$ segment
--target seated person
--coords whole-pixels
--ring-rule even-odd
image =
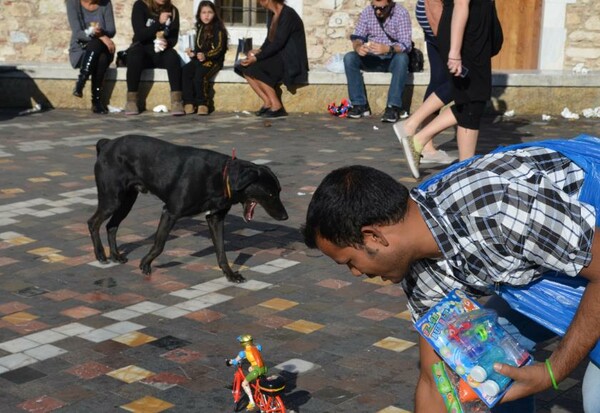
[[[78,79],[72,92],[74,96],[81,98],[86,83],[91,75],[92,81],[92,112],[100,114],[108,114],[108,109],[101,99],[103,82],[107,70],[114,56],[115,46],[112,40],[116,32],[111,0],[68,0],[66,4],[68,20],[71,30],[71,38],[69,50],[70,61],[72,66],[80,69]]]
[[[392,79],[389,87],[385,112],[381,121],[394,123],[399,120],[402,110],[402,95],[408,73],[408,54],[412,46],[412,30],[410,17],[408,11],[404,7],[389,0],[372,0],[371,5],[365,8],[361,13],[354,32],[351,38],[354,51],[347,53],[344,57],[344,64],[348,87],[348,92],[352,107],[348,113],[348,117],[355,119],[370,115],[370,108],[367,100],[364,82],[361,71],[374,72],[392,72]]]
[[[252,89],[263,102],[262,107],[254,113],[258,116],[273,118],[288,116],[274,88],[282,81],[288,89],[293,86],[308,83],[308,61],[304,28],[303,22],[294,9],[284,4],[284,0],[258,0],[261,6],[267,9],[269,13],[267,18],[268,30],[266,39],[260,48],[249,51],[245,59],[240,62],[236,62],[234,69],[241,76],[245,78]]]
[[[171,93],[171,113],[175,116],[184,115],[182,99],[182,82],[180,57],[173,47],[177,44],[179,31],[179,14],[177,8],[171,4],[171,0],[137,0],[133,6],[131,19],[134,33],[133,42],[128,50],[127,65],[127,101],[125,109],[125,115],[139,115],[138,100],[138,92],[142,71],[147,68],[163,68],[167,70]]]
[[[193,50],[187,50],[188,56],[192,59],[182,68],[183,96],[184,107],[186,114],[191,114],[197,111],[199,115],[209,115],[208,103],[209,95],[209,81],[223,67],[224,57],[227,50],[227,42],[228,36],[226,28],[217,14],[213,1],[204,0],[199,3],[196,15],[196,36]]]

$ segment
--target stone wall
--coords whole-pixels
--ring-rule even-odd
[[[565,51],[565,67],[572,67],[578,63],[582,63],[587,67],[591,69],[600,69],[600,2],[596,0],[577,0],[576,2],[567,5],[567,12],[566,21],[567,37]]]
[[[63,0],[0,0],[0,62],[68,62],[67,50],[70,34]],[[312,67],[322,65],[334,54],[346,52],[349,48],[349,38],[357,17],[368,0],[304,0],[303,17],[306,28],[309,58]],[[567,37],[564,68],[568,70],[576,63],[584,63],[589,69],[600,69],[600,14],[600,3],[596,0],[577,0],[567,7]],[[112,0],[117,23],[117,35],[114,40],[119,50],[126,48],[130,43],[132,35],[130,20],[130,13],[134,0]],[[179,8],[182,33],[193,28],[193,0],[174,0],[174,4]],[[417,47],[423,48],[422,32],[413,18],[413,34]],[[416,0],[399,0],[397,1],[413,13]],[[228,53],[228,59],[233,59],[233,53]]]

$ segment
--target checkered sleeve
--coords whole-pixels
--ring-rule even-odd
[[[388,26],[390,29],[390,35],[397,40],[397,44],[401,45],[403,51],[409,52],[412,47],[412,26],[409,12],[403,7],[397,4],[393,15],[392,15],[390,24],[386,26],[386,31]]]
[[[591,248],[595,227],[595,213],[591,206],[572,198],[545,175],[540,175],[531,182],[513,182],[506,188],[503,203],[504,208],[498,222],[505,244],[505,249],[512,251],[514,256],[533,266],[538,266],[547,270],[555,270],[571,276],[577,275],[591,260]],[[516,278],[509,272],[505,272],[499,281],[514,284],[523,284],[530,281],[522,277]]]
[[[359,36],[366,39],[369,34],[368,16],[367,12],[371,12],[370,7],[363,10],[360,14],[353,33],[355,36]]]

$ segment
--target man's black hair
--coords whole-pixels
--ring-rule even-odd
[[[358,165],[354,165],[335,170],[327,175],[316,190],[308,207],[306,221],[301,230],[303,235],[305,244],[311,248],[316,248],[316,240],[317,236],[327,240],[340,247],[363,245],[363,236],[360,230],[365,226],[379,224],[387,225],[399,222],[405,216],[408,198],[408,189],[386,173],[370,167]]]

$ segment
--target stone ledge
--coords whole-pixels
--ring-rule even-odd
[[[516,71],[497,71],[493,73],[492,83],[494,87],[511,86],[564,87],[600,87],[600,71],[583,74],[575,74],[569,71],[514,70]],[[0,78],[18,78],[75,80],[79,71],[74,69],[68,64],[29,63],[0,63]],[[333,73],[321,67],[309,70],[309,85],[331,84],[340,85],[346,85],[346,76],[342,73]],[[232,66],[226,66],[215,76],[214,83],[246,83],[243,79],[234,72]],[[141,81],[168,82],[166,70],[162,69],[144,70]],[[375,84],[388,85],[391,75],[387,73],[364,73],[365,84]],[[429,72],[409,74],[407,85],[426,86],[429,80]],[[107,74],[107,80],[126,81],[126,68],[119,68],[111,67]]]
[[[518,114],[538,115],[544,114],[559,115],[564,106],[575,112],[600,105],[600,72],[592,72],[585,75],[578,75],[565,71],[513,71],[494,73],[491,112],[500,114],[512,109]],[[30,107],[37,102],[50,107],[89,109],[89,87],[84,92],[84,99],[73,98],[70,93],[78,72],[66,64],[20,63],[0,63],[0,107]],[[282,99],[288,112],[323,113],[332,101],[339,103],[342,98],[347,97],[346,79],[344,74],[330,72],[321,67],[309,71],[309,83],[292,91],[282,87]],[[255,110],[261,103],[243,79],[234,73],[232,67],[225,67],[214,79],[215,111],[229,111]],[[163,103],[168,105],[169,87],[166,71],[162,69],[144,70],[140,87],[140,97],[147,109]],[[390,75],[386,73],[364,73],[370,107],[374,113],[382,113],[385,107]],[[105,85],[105,98],[112,106],[123,107],[126,97],[126,68],[109,68]],[[409,74],[403,98],[405,107],[413,110],[421,104],[429,78],[429,72]]]

